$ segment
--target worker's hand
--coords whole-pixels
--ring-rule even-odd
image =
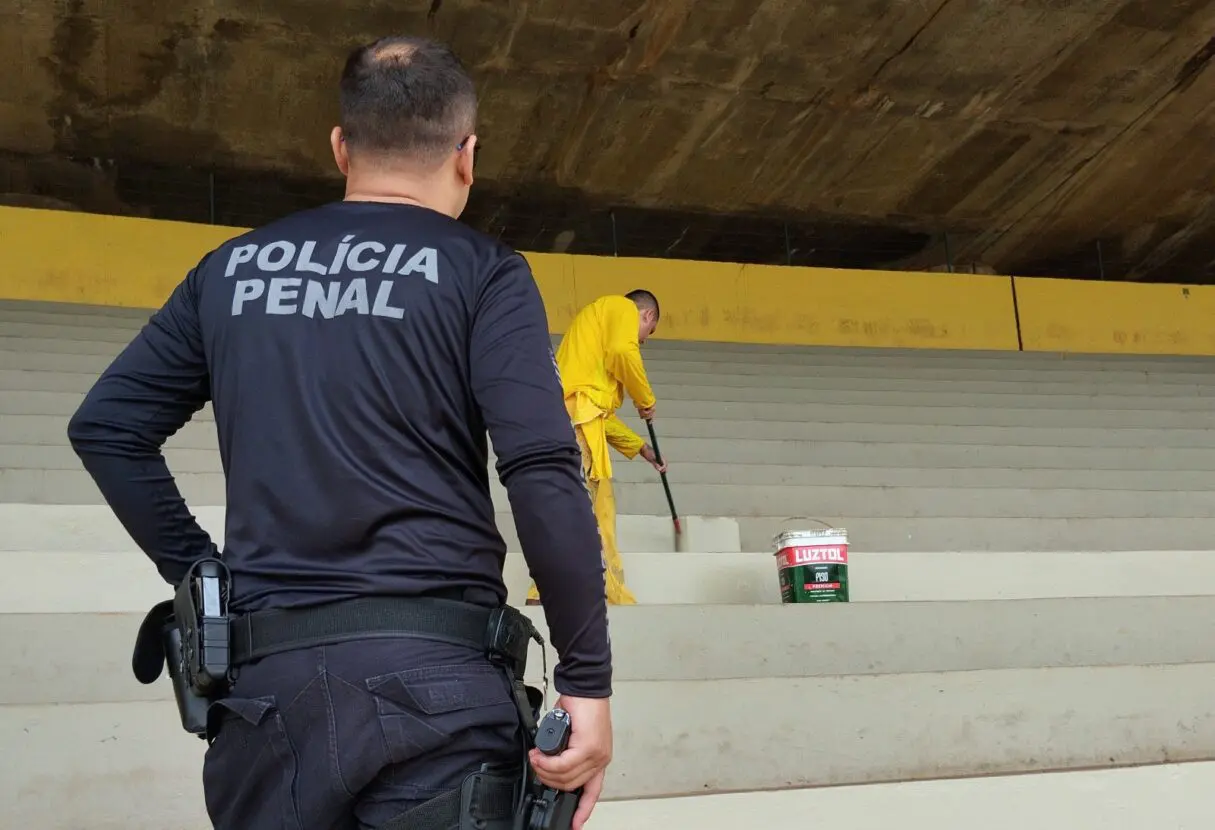
[[[561,696],[554,705],[565,710],[570,715],[570,736],[566,750],[557,756],[547,756],[534,749],[530,752],[530,760],[538,778],[546,786],[568,792],[584,787],[572,824],[573,830],[581,830],[589,818],[601,794],[606,770],[612,758],[613,746],[610,699],[601,699]]]
[[[660,474],[667,472],[667,465],[665,460],[660,465],[655,451],[651,445],[644,445],[639,454],[657,470]]]
[[[649,407],[641,408],[640,406],[638,409],[639,414],[642,419],[648,421],[654,418],[656,410],[656,404]]]

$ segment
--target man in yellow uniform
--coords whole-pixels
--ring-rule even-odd
[[[642,362],[640,347],[656,329],[660,314],[658,301],[650,291],[636,290],[624,295],[604,296],[582,309],[570,324],[555,355],[567,407],[582,452],[584,469],[603,545],[607,602],[611,604],[635,604],[636,600],[625,584],[623,566],[616,544],[614,499],[611,482],[610,446],[631,460],[639,454],[660,472],[665,472],[665,465],[659,465],[654,449],[622,422],[615,414],[627,392],[644,420],[654,417],[656,402]],[[540,597],[533,581],[526,602],[531,605],[539,604]]]

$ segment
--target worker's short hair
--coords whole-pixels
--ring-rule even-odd
[[[438,165],[448,153],[453,153],[475,129],[477,106],[475,86],[456,55],[444,44],[420,37],[393,36],[380,39],[355,49],[348,57],[340,81],[341,128],[351,156],[364,153],[412,161],[431,168]]]
[[[660,319],[660,307],[656,296],[650,291],[643,289],[636,289],[624,295],[636,304],[640,310],[653,309],[655,314],[655,319]]]

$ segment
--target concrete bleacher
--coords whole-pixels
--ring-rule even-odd
[[[617,751],[599,827],[695,826],[702,814],[749,825],[748,810],[786,818],[752,826],[789,827],[870,795],[886,804],[966,797],[979,782],[932,782],[710,798],[706,794],[1215,759],[1215,546],[1215,361],[1190,359],[836,350],[655,342],[646,347],[647,366],[660,401],[656,424],[686,533],[677,546],[661,487],[647,464],[616,461],[619,533],[630,583],[642,605],[610,611],[617,668]],[[0,745],[21,761],[0,776],[15,826],[192,830],[206,826],[197,778],[203,744],[180,733],[167,684],[142,687],[129,675],[130,642],[143,611],[168,591],[110,513],[65,441],[66,423],[85,390],[147,317],[147,312],[38,304],[0,303],[0,544],[0,655],[10,670],[0,685]],[[780,606],[771,538],[779,529],[816,528],[823,522],[849,530],[853,602],[845,606]],[[213,534],[222,528],[223,485],[209,410],[170,440],[166,455],[193,509]],[[493,491],[510,548],[506,576],[514,601],[521,602],[527,579],[501,486]],[[1211,766],[1193,764],[1167,779],[1188,793],[1211,787]],[[884,818],[919,827],[913,805]],[[1094,780],[1124,782],[1141,771],[1119,771]],[[1057,789],[1063,776],[1034,776]],[[194,818],[176,813],[183,794]],[[634,801],[652,796],[701,796],[660,801]]]

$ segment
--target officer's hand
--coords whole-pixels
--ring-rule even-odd
[[[668,469],[664,459],[663,463],[659,463],[656,452],[651,446],[647,444],[641,450],[639,454],[656,469],[659,473],[665,473]]]
[[[648,421],[654,419],[656,408],[656,404],[649,407],[643,408],[638,407],[638,411],[641,418]]]
[[[601,770],[587,782],[578,803],[571,825],[572,830],[582,830],[592,813],[601,795],[605,778],[605,771]]]
[[[573,830],[580,830],[591,814],[602,790],[605,771],[612,758],[612,729],[610,707],[610,699],[583,698],[562,696],[554,704],[570,714],[570,735],[567,749],[558,756],[548,757],[533,748],[529,758],[539,780],[546,786],[568,792],[584,788],[573,823]]]

